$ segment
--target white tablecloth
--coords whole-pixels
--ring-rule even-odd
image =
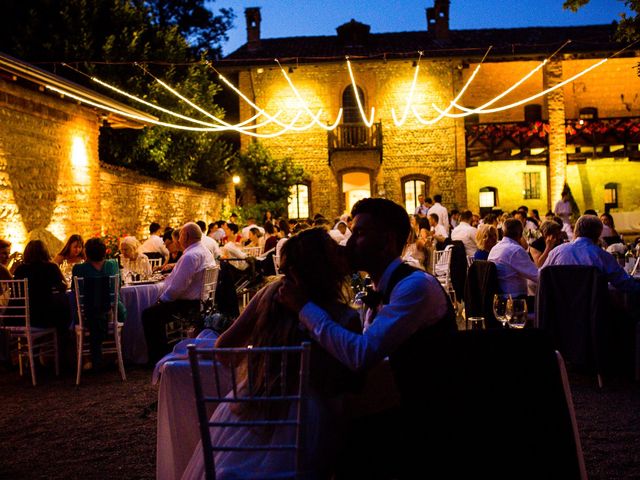
[[[127,318],[124,324],[123,333],[123,355],[126,362],[138,364],[146,364],[148,360],[148,354],[141,317],[144,310],[155,303],[158,299],[164,287],[164,282],[154,283],[155,284],[133,285],[123,286],[120,290],[120,296],[127,310]]]
[[[195,343],[201,348],[212,347],[216,337],[210,330],[204,330],[197,339],[187,339],[180,342],[174,347],[174,351],[159,362],[156,373],[160,373],[161,377],[158,401],[157,446],[156,479],[161,480],[179,480],[183,473],[200,439],[196,406],[190,366],[186,356],[186,344]],[[203,363],[202,374],[204,394],[215,392],[215,378],[212,366]],[[219,371],[221,375],[221,391],[228,392],[231,387],[230,376],[227,370],[220,366]],[[208,414],[213,414],[213,408]]]

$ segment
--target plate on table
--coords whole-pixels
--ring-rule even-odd
[[[127,285],[141,285],[158,283],[158,280],[150,279],[146,279],[148,280],[144,280],[130,281],[125,284]]]

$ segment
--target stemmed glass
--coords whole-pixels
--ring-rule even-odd
[[[493,312],[496,319],[501,323],[504,328],[508,328],[508,319],[507,314],[509,302],[511,301],[511,294],[495,294],[493,300]]]
[[[507,316],[508,322],[510,327],[520,329],[524,328],[527,320],[527,305],[525,299],[519,299],[509,299],[507,306]]]

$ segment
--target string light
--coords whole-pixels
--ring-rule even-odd
[[[349,75],[351,80],[352,86],[356,100],[362,120],[365,125],[370,128],[373,124],[375,108],[373,106],[371,109],[371,115],[369,120],[366,119],[364,109],[359,95],[354,76],[352,71],[351,64],[348,57],[346,58]]]
[[[419,55],[417,62],[415,66],[415,70],[413,80],[410,88],[405,107],[402,118],[398,121],[394,108],[391,109],[392,118],[396,126],[402,126],[405,122],[409,112],[411,105],[412,98],[413,94],[417,81],[419,71],[420,67],[420,61],[422,56],[422,52],[420,50]]]
[[[321,123],[318,119],[322,111],[323,110],[319,110],[315,117],[312,112],[291,80],[287,73],[283,68],[279,61],[276,59],[275,61],[279,66],[282,73],[289,85],[292,90],[300,102],[303,108],[311,118],[313,118],[315,123],[325,130],[330,131],[334,130],[338,125],[341,119],[343,110],[340,108],[336,119],[333,125],[328,126]]]

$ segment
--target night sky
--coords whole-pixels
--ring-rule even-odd
[[[237,16],[234,29],[229,32],[229,41],[223,46],[225,54],[232,52],[246,41],[244,7],[261,7],[262,20],[261,31],[262,38],[320,35],[336,35],[335,28],[353,18],[371,26],[372,33],[426,30],[425,8],[433,6],[433,0],[298,0],[217,0],[211,5],[214,10],[224,7],[232,7]],[[592,0],[577,13],[562,9],[563,0],[451,0],[450,27],[454,29],[505,28],[527,26],[554,26],[604,24],[618,19],[621,12],[625,11],[622,0]]]

